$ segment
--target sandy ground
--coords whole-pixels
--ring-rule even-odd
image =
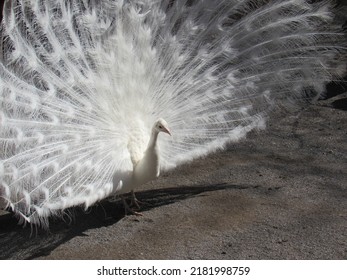
[[[0,215],[0,259],[7,259],[347,259],[347,111],[320,106],[311,106],[303,110],[286,116],[274,114],[265,131],[253,132],[243,141],[230,145],[228,149],[182,167],[164,175],[138,192],[138,198],[149,204],[142,209],[143,216],[124,216],[121,201],[106,201],[92,208],[86,213],[77,209],[72,220],[51,220],[50,232],[34,231],[16,225],[16,220],[9,215]]]

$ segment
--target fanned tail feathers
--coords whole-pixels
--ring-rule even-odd
[[[221,148],[230,141],[237,141],[253,129],[264,127],[266,114],[272,107],[289,99],[302,99],[304,90],[310,89],[319,94],[323,93],[326,82],[336,79],[346,71],[346,38],[335,21],[333,7],[328,1],[310,4],[303,0],[272,1],[230,0],[221,1],[153,0],[115,1],[52,0],[40,1],[8,0],[5,4],[1,35],[2,44],[0,70],[0,141],[1,151],[0,174],[0,195],[14,212],[30,223],[47,224],[49,215],[61,215],[63,210],[76,205],[88,206],[117,192],[117,188],[126,178],[143,151],[153,123],[160,116],[169,123],[173,135],[172,139],[159,139],[161,163],[162,169],[168,169]],[[136,146],[138,128],[143,136],[137,151]]]

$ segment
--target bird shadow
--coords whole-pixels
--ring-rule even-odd
[[[13,215],[7,215],[7,217],[0,220],[0,259],[34,259],[43,256],[47,256],[53,250],[62,244],[77,236],[86,236],[85,232],[90,229],[106,227],[112,226],[125,217],[124,212],[123,205],[120,200],[104,200],[93,206],[88,211],[84,211],[80,208],[76,207],[68,210],[63,219],[51,218],[50,223],[49,230],[27,226],[25,227],[18,225],[17,221]],[[249,186],[223,184],[216,185],[181,186],[174,188],[166,188],[137,192],[138,199],[144,202],[141,212],[142,213],[161,206],[170,204],[197,196],[207,192],[216,191],[226,189],[243,189],[253,187]]]

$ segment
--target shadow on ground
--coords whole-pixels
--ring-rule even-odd
[[[106,227],[113,225],[120,221],[124,216],[124,212],[122,204],[120,200],[111,201],[107,199],[92,207],[88,211],[84,211],[80,208],[75,208],[68,211],[63,219],[51,219],[49,231],[28,226],[24,227],[17,224],[17,220],[12,216],[0,221],[0,259],[32,259],[41,256],[47,255],[58,246],[77,236],[84,236],[86,231],[90,229]],[[138,199],[145,203],[140,212],[144,212],[157,207],[174,203],[208,192],[229,189],[243,189],[251,187],[249,186],[219,184],[214,186],[206,185],[161,189],[137,192]]]

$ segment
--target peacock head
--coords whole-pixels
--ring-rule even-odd
[[[162,132],[169,134],[171,137],[171,133],[167,123],[164,119],[160,118],[161,119],[158,119],[155,123],[153,128],[157,133]]]

